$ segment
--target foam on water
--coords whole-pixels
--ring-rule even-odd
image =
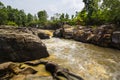
[[[61,65],[68,68],[73,72],[76,73],[82,77],[86,80],[120,80],[120,51],[118,50],[113,49],[105,48],[100,47],[89,44],[85,44],[80,42],[77,42],[72,40],[68,40],[56,38],[50,38],[52,39],[44,40],[42,41],[45,43],[50,54],[55,56],[56,59],[53,59]]]

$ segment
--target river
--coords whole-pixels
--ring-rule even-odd
[[[52,38],[50,39],[42,40],[46,45],[49,53],[50,53],[51,56],[48,58],[46,59],[53,61],[63,67],[68,68],[71,72],[75,73],[80,76],[84,78],[86,80],[120,80],[120,50],[118,50],[107,48],[100,47],[90,44],[83,43],[72,40],[68,40],[56,38]]]

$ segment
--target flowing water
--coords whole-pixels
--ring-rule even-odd
[[[118,50],[108,48],[104,48],[89,44],[87,44],[71,40],[68,40],[56,38],[50,38],[52,39],[43,40],[43,41],[46,45],[49,52],[51,56],[47,59],[54,61],[63,67],[67,68],[72,72],[82,77],[86,80],[120,80],[120,51]]]

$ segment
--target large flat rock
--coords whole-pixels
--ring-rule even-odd
[[[47,49],[44,43],[43,44],[39,37],[37,36],[32,34],[32,33],[21,31],[21,29],[10,29],[6,28],[8,29],[0,29],[0,62],[9,61],[18,61],[18,62],[30,60],[39,59],[44,57],[48,57],[49,55],[47,51]]]

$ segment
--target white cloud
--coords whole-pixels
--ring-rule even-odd
[[[55,3],[53,4],[55,5],[51,5],[49,6],[48,4],[48,11],[50,11],[50,13],[48,14],[54,15],[56,13],[68,13],[70,15],[75,14],[76,11],[81,11],[83,9],[84,5],[85,4],[81,1],[83,0],[63,0],[59,1]]]
[[[10,5],[15,8],[22,9],[26,10],[25,11],[25,12],[35,14],[39,11],[42,10],[46,10],[50,16],[56,13],[67,13],[71,15],[75,13],[77,11],[83,10],[82,9],[84,6],[83,2],[81,1],[83,0],[58,0],[60,1],[56,0],[12,0],[14,1],[8,0],[0,0],[6,5]]]

